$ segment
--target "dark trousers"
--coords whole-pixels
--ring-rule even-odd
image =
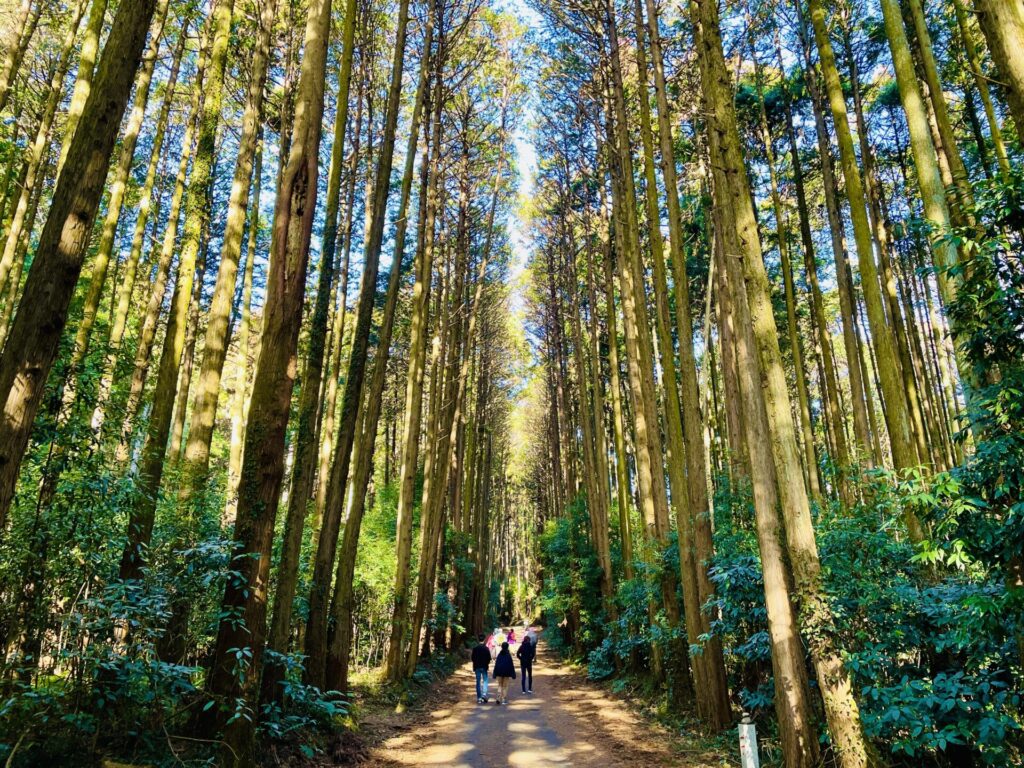
[[[532,668],[533,660],[520,660],[522,689],[525,692],[532,689]]]

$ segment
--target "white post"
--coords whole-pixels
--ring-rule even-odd
[[[756,734],[756,728],[748,713],[744,712],[740,723],[738,727],[740,752],[741,762],[742,768],[760,768]]]

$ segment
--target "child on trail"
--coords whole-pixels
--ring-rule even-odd
[[[528,633],[524,637],[516,655],[520,662],[522,677],[522,692],[532,694],[532,667],[533,661],[536,655],[536,648]]]
[[[510,685],[510,681],[515,679],[516,675],[514,662],[507,642],[503,642],[495,663],[493,674],[499,685],[499,693],[495,703],[507,705],[508,690]]]
[[[484,641],[485,637],[483,633],[478,634],[478,644],[473,648],[471,656],[476,683],[476,690],[478,703],[486,703],[488,700],[488,674],[491,658],[491,653]]]
[[[510,644],[514,645],[517,641],[514,627],[511,627],[507,636],[507,640]]]
[[[499,627],[495,629],[488,646],[491,648],[492,659],[497,657],[497,656],[502,644],[506,641],[506,637],[502,628]]]
[[[487,637],[486,644],[491,656],[492,660],[497,656],[497,638],[499,631],[496,627],[491,634]]]

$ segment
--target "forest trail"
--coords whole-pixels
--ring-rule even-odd
[[[534,669],[534,694],[522,694],[519,677],[513,682],[507,707],[493,704],[496,687],[492,682],[489,704],[476,704],[473,672],[468,660],[449,678],[438,683],[419,715],[411,713],[398,727],[400,732],[377,745],[362,768],[395,768],[405,766],[448,768],[535,768],[665,766],[680,768],[716,768],[733,764],[722,756],[681,746],[667,730],[638,716],[622,701],[559,660],[542,642]]]

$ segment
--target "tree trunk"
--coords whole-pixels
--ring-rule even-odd
[[[800,437],[804,458],[803,467],[811,498],[820,504],[822,500],[810,413],[809,398],[803,359],[803,353],[797,325],[796,308],[796,296],[789,250],[787,224],[780,194],[772,137],[770,133],[765,106],[760,65],[755,61],[759,106],[760,127],[769,173],[771,198],[776,227],[776,235],[785,294],[788,338],[793,359],[794,375],[798,398],[798,412],[800,424]]]
[[[709,0],[691,1],[691,13],[695,27],[704,101],[710,127],[708,133],[716,201],[723,230],[724,281],[732,295],[739,336],[739,352],[748,436],[755,485],[770,485],[772,460],[792,570],[801,625],[806,634],[825,704],[826,718],[839,763],[846,768],[883,764],[864,735],[857,703],[836,642],[834,622],[825,592],[806,491],[799,468],[799,454],[770,295],[736,121],[732,87],[722,51],[717,5]],[[759,514],[775,516],[775,501],[762,497]],[[770,455],[754,460],[769,447]]]
[[[40,19],[44,4],[41,0],[22,0],[16,15],[16,20],[11,29],[12,34],[4,42],[6,52],[0,72],[0,113],[4,110],[9,99],[11,87],[29,46]]]
[[[120,122],[123,116],[155,7],[155,0],[139,0],[119,5],[95,78],[97,97],[89,99],[69,149],[63,172],[59,175],[18,312],[0,358],[0,396],[4,403],[4,416],[0,429],[0,531],[3,531],[32,426],[66,321],[68,307],[81,270],[93,222],[97,213]]]
[[[241,311],[238,333],[238,344],[240,363],[239,379],[231,402],[231,432],[229,452],[227,499],[222,520],[222,528],[226,529],[233,526],[237,517],[237,496],[240,479],[246,422],[251,386],[250,340],[252,321],[252,307],[253,279],[260,222],[260,195],[262,187],[263,153],[262,140],[258,140],[250,199],[249,228],[247,241],[243,258],[245,262]]]
[[[195,152],[194,141],[202,115],[203,89],[194,88],[186,131],[182,143],[182,151],[171,200],[169,213],[147,307],[141,323],[130,385],[123,416],[116,458],[118,463],[126,463],[135,427],[135,418],[140,408],[149,368],[160,312],[165,296],[170,269],[173,259],[190,160]],[[208,58],[207,46],[203,45],[197,67],[196,82],[202,82]],[[107,361],[109,374],[113,376],[116,359]],[[126,298],[130,300],[130,293],[125,293]]]
[[[192,410],[184,456],[183,477],[178,496],[179,505],[186,510],[203,500],[197,498],[207,486],[210,455],[223,369],[230,342],[230,325],[254,164],[259,138],[268,68],[271,52],[271,39],[276,13],[276,0],[265,0],[261,8],[257,36],[249,73],[249,82],[238,145],[215,286],[208,311],[203,354]],[[255,202],[258,211],[258,198]]]
[[[325,345],[328,328],[328,312],[332,292],[339,206],[356,24],[357,0],[346,0],[338,92],[336,98],[337,110],[327,190],[327,207],[316,299],[311,320],[310,340],[298,406],[298,420],[294,439],[295,450],[278,573],[278,583],[273,606],[268,647],[279,654],[287,654],[293,602],[297,586],[299,558],[306,513],[313,490],[315,465],[319,443],[318,418]],[[280,664],[269,663],[264,671],[262,696],[280,699],[279,685],[285,671]]]
[[[856,243],[864,295],[873,343],[879,358],[879,376],[885,401],[885,413],[895,469],[901,470],[917,466],[919,459],[913,438],[899,362],[891,329],[885,317],[868,218],[863,185],[850,131],[844,95],[826,25],[825,11],[821,0],[810,0],[809,9],[840,150],[845,184]],[[906,521],[911,539],[916,542],[923,539],[924,533],[913,514],[908,512]]]
[[[92,0],[89,16],[80,46],[79,59],[75,82],[65,119],[64,133],[57,168],[58,177],[66,160],[71,143],[92,89],[92,84],[100,37],[103,29],[108,0]]]
[[[51,72],[49,86],[36,133],[27,153],[25,174],[19,197],[6,230],[3,254],[0,258],[0,292],[5,289],[8,276],[14,263],[17,249],[23,233],[32,231],[33,221],[28,212],[32,192],[43,180],[42,175],[44,155],[50,144],[50,132],[63,95],[63,83],[69,67],[76,37],[76,33],[88,1],[79,0],[62,43],[60,51]]]
[[[144,245],[147,226],[154,208],[153,194],[160,165],[181,62],[188,36],[189,18],[183,21],[165,88],[164,100],[157,118],[146,174],[137,206],[136,217],[130,250],[120,276],[113,301],[113,312],[107,342],[106,354],[100,374],[92,420],[92,428],[97,434],[101,433],[125,330],[127,325],[131,300]],[[184,154],[191,154],[186,146]]]
[[[865,461],[869,464],[881,462],[881,456],[873,453],[866,400],[866,384],[859,369],[857,338],[854,326],[856,297],[852,295],[849,283],[843,277],[849,269],[844,237],[845,227],[837,199],[837,188],[831,151],[824,114],[825,104],[817,73],[811,58],[811,47],[807,36],[799,2],[796,9],[800,15],[798,27],[805,64],[805,70],[808,74],[807,82],[814,114],[818,149],[821,160],[822,183],[825,199],[839,295],[843,337],[849,375],[852,403],[855,456],[850,456],[850,460]],[[840,465],[840,481],[844,483],[848,465]],[[843,421],[835,426],[845,429]]]
[[[1002,83],[1007,103],[1016,126],[1020,142],[1024,145],[1024,0],[974,0],[977,16],[998,74],[997,79]]]
[[[333,569],[359,410],[362,397],[371,322],[376,298],[376,284],[382,247],[400,101],[409,15],[409,0],[400,0],[396,31],[396,41],[381,146],[379,152],[373,198],[371,202],[371,221],[364,251],[364,267],[355,327],[341,410],[334,462],[331,468],[330,486],[318,541],[312,580],[306,638],[306,649],[308,658],[307,677],[314,682],[320,679],[320,670],[324,669],[327,645],[328,591]]]
[[[391,632],[385,666],[386,679],[395,683],[401,678],[404,667],[404,652],[409,597],[408,592],[411,555],[414,495],[418,465],[424,377],[428,331],[430,295],[436,244],[436,221],[439,210],[442,126],[442,77],[444,69],[444,37],[440,34],[433,69],[433,91],[431,96],[432,124],[429,146],[429,160],[424,155],[422,177],[421,229],[417,252],[415,280],[411,302],[411,322],[408,366],[396,530],[396,564]]]
[[[178,261],[177,278],[171,304],[153,397],[153,403],[139,469],[136,500],[133,505],[128,524],[128,540],[122,555],[120,579],[139,579],[150,539],[164,467],[164,458],[171,428],[180,365],[184,349],[198,256],[203,244],[203,232],[208,215],[207,194],[213,179],[217,131],[220,120],[234,0],[217,0],[210,19],[211,33],[209,69],[203,83],[204,100],[199,123],[197,144],[185,201],[184,226]]]
[[[986,115],[994,151],[1004,180],[1009,174],[1010,166],[999,120],[995,110],[988,81],[982,69],[977,42],[962,0],[953,0],[953,4],[964,52]]]
[[[67,383],[64,389],[58,423],[66,422],[77,395],[77,379],[81,372],[80,368],[88,353],[92,330],[106,284],[107,274],[136,147],[145,116],[152,78],[158,57],[164,27],[170,2],[166,0],[158,0],[148,48],[135,87],[135,100],[121,142],[121,153],[109,188],[106,214],[103,220],[97,251],[93,259],[90,280],[85,299],[82,317],[77,328],[67,372]],[[172,65],[174,76],[177,71],[175,66],[180,56],[178,52]],[[98,1],[94,6],[94,12],[97,7],[107,3]],[[181,38],[185,37],[183,28]]]
[[[710,636],[710,620],[701,609],[715,595],[705,565],[713,555],[710,532],[697,530],[710,523],[704,449],[692,344],[693,332],[689,309],[689,294],[682,245],[681,213],[679,209],[672,140],[661,57],[660,35],[653,1],[647,3],[649,27],[644,25],[640,0],[636,0],[638,68],[641,88],[640,123],[645,162],[647,214],[653,269],[657,336],[663,380],[665,422],[669,448],[667,459],[677,526],[684,610],[689,648],[700,649],[689,654],[695,680],[695,691],[698,713],[713,731],[723,730],[731,720],[723,656],[719,641],[703,642],[702,637]],[[676,315],[680,342],[680,366],[687,368],[682,377],[687,398],[680,402],[679,378],[675,361],[660,217],[646,86],[645,31],[649,31],[655,74],[660,145],[663,158],[661,166],[668,195],[670,256],[678,279]],[[691,430],[684,434],[684,422]]]
[[[235,560],[238,576],[228,581],[225,590],[215,652],[207,683],[208,690],[231,710],[236,699],[242,699],[250,716],[233,718],[226,726],[225,742],[232,752],[227,764],[250,765],[253,760],[257,698],[260,688],[265,636],[271,549],[284,471],[285,441],[296,370],[297,345],[302,316],[309,251],[316,204],[326,65],[331,16],[331,0],[313,0],[309,5],[291,146],[276,199],[268,274],[261,349],[255,373],[245,440],[235,531]],[[250,649],[242,679],[236,669],[236,648]]]

